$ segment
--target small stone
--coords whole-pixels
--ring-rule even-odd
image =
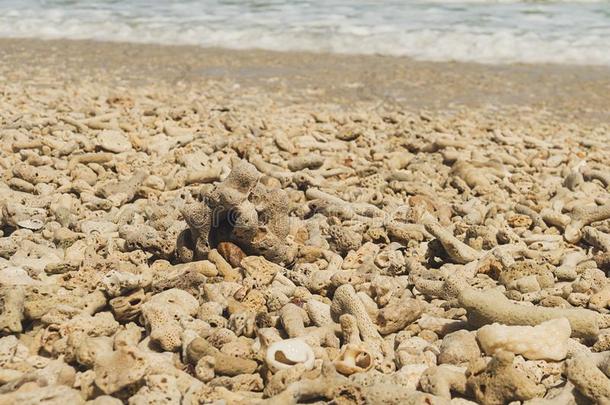
[[[223,258],[235,268],[241,267],[241,262],[246,256],[246,255],[241,248],[233,243],[229,242],[220,242],[217,247],[217,250]]]
[[[97,143],[100,148],[107,151],[115,153],[119,153],[126,152],[132,150],[132,145],[128,138],[120,131],[110,130],[105,130],[98,134],[97,139]]]
[[[474,334],[468,331],[460,330],[449,334],[444,337],[440,347],[440,353],[438,359],[440,364],[453,364],[457,365],[462,363],[466,363],[474,358],[478,358],[481,353]]]

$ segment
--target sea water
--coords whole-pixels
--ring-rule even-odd
[[[462,0],[175,0],[0,0],[0,37],[62,38],[173,44],[185,44],[243,49],[298,50],[339,53],[401,55],[423,60],[446,61],[468,61],[486,63],[544,63],[610,65],[610,0],[568,1]]]

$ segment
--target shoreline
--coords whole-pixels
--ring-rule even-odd
[[[610,118],[610,67],[566,65],[531,65],[525,64],[495,65],[455,62],[423,62],[405,57],[249,50],[237,50],[180,45],[165,45],[75,40],[10,39],[2,38],[0,42],[0,75],[10,80],[21,80],[57,68],[56,77],[71,81],[92,79],[117,80],[130,86],[160,82],[193,85],[212,82],[229,82],[247,88],[259,88],[278,101],[293,103],[299,99],[318,102],[329,102],[345,105],[358,102],[379,103],[399,109],[440,111],[458,108],[531,108],[544,110],[563,119],[606,123]]]

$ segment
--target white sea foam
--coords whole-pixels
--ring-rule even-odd
[[[610,0],[548,1],[480,0],[238,0],[0,0],[0,36],[87,39],[172,44],[188,44],[234,48],[258,48],[276,50],[302,50],[345,53],[404,55],[424,60],[449,60],[491,63],[557,63],[610,65]]]

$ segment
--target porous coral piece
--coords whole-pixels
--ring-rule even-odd
[[[32,367],[32,369],[13,380],[4,384],[0,388],[0,394],[5,393],[22,390],[27,392],[27,388],[35,388],[48,386],[53,387],[65,386],[72,387],[75,382],[76,374],[75,369],[65,363],[63,357],[45,362],[35,363],[39,368]]]
[[[214,277],[218,275],[218,271],[215,265],[209,261],[205,260],[186,263],[181,263],[176,265],[172,265],[168,262],[163,260],[157,260],[151,267],[152,277],[151,290],[155,293],[173,288],[181,289],[195,296],[199,295],[201,287],[206,282],[208,277]]]
[[[182,261],[189,261],[205,259],[211,248],[210,234],[213,223],[216,219],[213,212],[207,205],[193,202],[185,205],[180,211],[189,228],[190,233],[184,234],[184,238],[188,238],[188,240],[178,242],[179,248],[179,256]],[[190,246],[191,252],[186,251]]]
[[[328,325],[333,323],[331,312],[331,307],[330,305],[313,298],[307,301],[304,307],[312,323],[318,326],[323,326]]]
[[[14,176],[27,182],[35,185],[39,183],[50,183],[54,181],[58,176],[59,178],[59,173],[53,168],[49,166],[35,166],[25,163],[20,163],[13,166],[12,171]]]
[[[116,206],[120,206],[133,200],[140,187],[144,182],[148,176],[148,173],[144,170],[137,170],[129,179],[122,181],[113,180],[102,183],[96,188],[96,195],[108,199]]]
[[[137,274],[115,270],[111,270],[102,277],[100,281],[105,292],[112,297],[116,297],[132,290],[149,287],[152,281],[152,277],[150,273],[145,271],[141,274]]]
[[[139,389],[134,395],[129,398],[128,403],[130,405],[138,405],[159,404],[168,403],[166,404],[179,403],[182,399],[182,394],[179,388],[177,378],[172,375],[166,374],[153,374],[145,377],[145,386]]]
[[[0,217],[2,225],[8,225],[17,228],[23,228],[33,230],[35,231],[41,229],[47,221],[46,216],[47,218],[46,212],[44,209],[17,203],[6,201],[2,201],[2,216]]]
[[[150,330],[150,336],[152,341],[158,343],[163,350],[172,351],[178,350],[182,344],[181,338],[183,327],[180,321],[186,321],[190,318],[195,315],[199,307],[197,300],[185,291],[177,289],[169,289],[154,296],[141,306],[142,315],[145,323]]]
[[[474,333],[464,330],[460,330],[455,332],[447,334],[442,340],[439,350],[438,361],[441,364],[451,364],[455,365],[468,363],[470,361],[479,357],[481,353],[475,337]]]
[[[582,230],[583,227],[597,221],[601,221],[610,218],[610,203],[606,203],[605,205],[593,206],[577,207],[570,213],[571,221],[565,229],[564,238],[571,243],[577,243],[583,237]]]
[[[348,382],[347,378],[342,376],[337,373],[332,364],[328,363],[323,364],[321,375],[313,380],[302,380],[294,382],[287,387],[283,392],[268,399],[261,404],[268,405],[280,403],[284,404],[296,404],[300,402],[308,400],[323,399],[341,401],[348,399],[357,403],[364,403],[364,398],[362,397],[361,390]]]
[[[595,228],[587,226],[582,229],[583,238],[586,242],[590,244],[596,248],[604,252],[610,252],[610,234],[605,233],[600,231]]]
[[[132,347],[120,347],[118,350],[110,352],[101,352],[96,357],[94,366],[95,376],[95,384],[106,394],[112,394],[124,388],[133,384],[137,384],[145,375],[148,365],[148,361],[145,355],[139,349]]]
[[[437,349],[431,343],[419,336],[413,336],[405,339],[399,342],[395,350],[396,358],[399,366],[404,367],[408,365],[414,365],[412,364],[431,366],[436,365],[437,361],[437,355],[436,357]]]
[[[558,318],[546,321],[534,326],[504,326],[496,323],[484,326],[477,331],[477,338],[483,350],[488,354],[493,355],[497,350],[502,350],[523,355],[526,359],[559,361],[564,359],[568,352],[568,340],[571,334],[570,322],[565,318]]]
[[[22,332],[22,322],[24,318],[25,292],[24,287],[15,286],[13,287],[3,287],[0,291],[0,332],[8,332],[17,333]]]
[[[254,360],[231,356],[221,352],[204,339],[197,337],[192,340],[188,345],[186,351],[188,360],[192,363],[196,364],[203,356],[210,356],[214,358],[214,370],[217,374],[222,375],[234,376],[242,374],[251,374],[257,369],[258,365]]]
[[[348,283],[339,287],[335,291],[331,307],[331,313],[338,319],[339,316],[346,313],[352,315],[356,318],[360,335],[364,342],[373,344],[382,341],[376,326],[371,319],[361,301],[357,295],[353,286]]]
[[[371,242],[366,242],[356,251],[350,251],[347,255],[343,261],[341,268],[345,270],[359,269],[363,268],[366,264],[373,264],[374,259],[377,255],[380,249],[379,246]],[[340,272],[336,274],[342,274]]]
[[[404,294],[402,298],[392,300],[379,311],[376,319],[379,331],[382,335],[386,335],[400,331],[413,322],[417,320],[422,313],[423,309],[421,304],[418,300],[411,298]]]
[[[302,378],[307,371],[303,364],[298,364],[292,367],[279,370],[270,377],[265,386],[263,392],[266,397],[272,397],[279,394],[286,389],[286,387]]]
[[[215,373],[214,369],[215,365],[215,358],[212,356],[204,356],[199,359],[195,365],[195,375],[200,381],[207,382],[211,380],[215,377]]]
[[[342,314],[339,318],[343,340],[347,344],[357,344],[361,343],[361,340],[358,327],[358,322],[355,316],[348,314]]]
[[[475,366],[468,369],[469,374],[467,381],[467,385],[472,391],[477,402],[484,404],[504,404],[513,401],[523,401],[544,395],[546,389],[542,386],[535,383],[515,367],[514,363],[514,354],[502,351],[498,351],[486,366],[480,367],[480,362]]]
[[[271,284],[275,276],[278,272],[282,272],[283,268],[280,266],[267,260],[263,257],[257,256],[248,256],[241,260],[241,267],[245,270],[246,274],[252,278],[256,287],[263,287]]]
[[[76,342],[75,360],[80,364],[87,367],[93,367],[98,357],[112,353],[113,349],[113,343],[112,338],[103,336],[104,337],[97,337],[81,338],[79,342]]]
[[[525,260],[516,262],[504,270],[501,270],[497,278],[500,283],[506,286],[509,286],[517,281],[526,277],[534,276],[536,282],[543,288],[548,288],[554,286],[554,281],[552,269],[552,266],[531,260]]]
[[[4,405],[21,404],[40,404],[44,405],[67,404],[71,404],[78,405],[86,403],[79,391],[65,386],[47,386],[45,387],[39,387],[23,391],[18,391],[10,393],[0,394],[0,404]]]
[[[376,371],[371,371],[366,373],[360,373],[352,375],[349,379],[349,383],[358,388],[365,404],[371,403],[388,405],[401,404],[430,404],[437,405],[448,404],[446,399],[429,394],[414,390],[409,384],[405,384],[403,378],[397,374],[389,375],[380,373]]]
[[[285,330],[289,337],[294,338],[303,336],[305,333],[305,329],[304,320],[307,315],[306,311],[296,305],[291,303],[285,304],[280,311],[280,319]]]
[[[150,253],[160,258],[170,258],[176,249],[176,243],[175,239],[169,238],[163,231],[159,231],[151,226],[144,224],[132,225],[126,224],[119,228],[119,236],[125,240],[125,249],[132,250],[140,249]]]
[[[245,161],[236,161],[229,176],[208,194],[203,204],[189,204],[181,211],[190,229],[190,240],[193,245],[196,258],[205,258],[211,246],[224,240],[234,242],[248,253],[255,255],[262,255],[269,260],[278,263],[289,263],[293,261],[296,252],[295,247],[285,242],[289,232],[288,212],[286,203],[287,197],[283,190],[268,187],[259,182],[261,176],[254,166]]]
[[[129,321],[133,320],[139,316],[141,312],[141,307],[145,299],[145,293],[143,289],[138,289],[121,296],[110,299],[109,304],[114,314],[115,318],[119,321]]]
[[[610,403],[610,381],[602,371],[596,367],[596,363],[585,354],[578,354],[567,360],[565,364],[565,374],[568,379],[582,395],[596,403],[603,404]]]
[[[333,249],[335,251],[341,254],[347,254],[351,250],[357,250],[362,244],[363,239],[362,234],[351,229],[337,225],[333,225],[328,228],[328,232],[330,245]]]
[[[455,237],[452,233],[441,226],[431,214],[425,213],[421,219],[422,224],[426,227],[426,230],[436,238],[440,242],[449,258],[456,263],[462,264],[466,264],[480,258],[481,254]]]
[[[568,319],[572,330],[572,336],[594,338],[599,334],[598,316],[595,312],[583,309],[571,309],[536,307],[530,307],[518,304],[512,302],[501,293],[495,290],[479,291],[468,288],[460,292],[458,299],[461,306],[467,310],[469,323],[473,326],[480,327],[487,324],[498,323],[506,325],[526,325],[535,326],[551,319],[564,318]]]
[[[422,375],[419,381],[419,385],[423,391],[444,398],[451,399],[451,393],[454,392],[462,395],[466,394],[467,382],[467,378],[465,372],[467,369],[449,365],[441,365],[437,366],[429,367]]]
[[[83,332],[85,335],[94,337],[99,336],[111,336],[119,329],[119,325],[110,312],[99,312],[92,316],[85,312],[76,315],[59,325],[59,331],[62,336],[67,338],[71,335],[76,336]],[[52,328],[53,324],[49,327]]]

